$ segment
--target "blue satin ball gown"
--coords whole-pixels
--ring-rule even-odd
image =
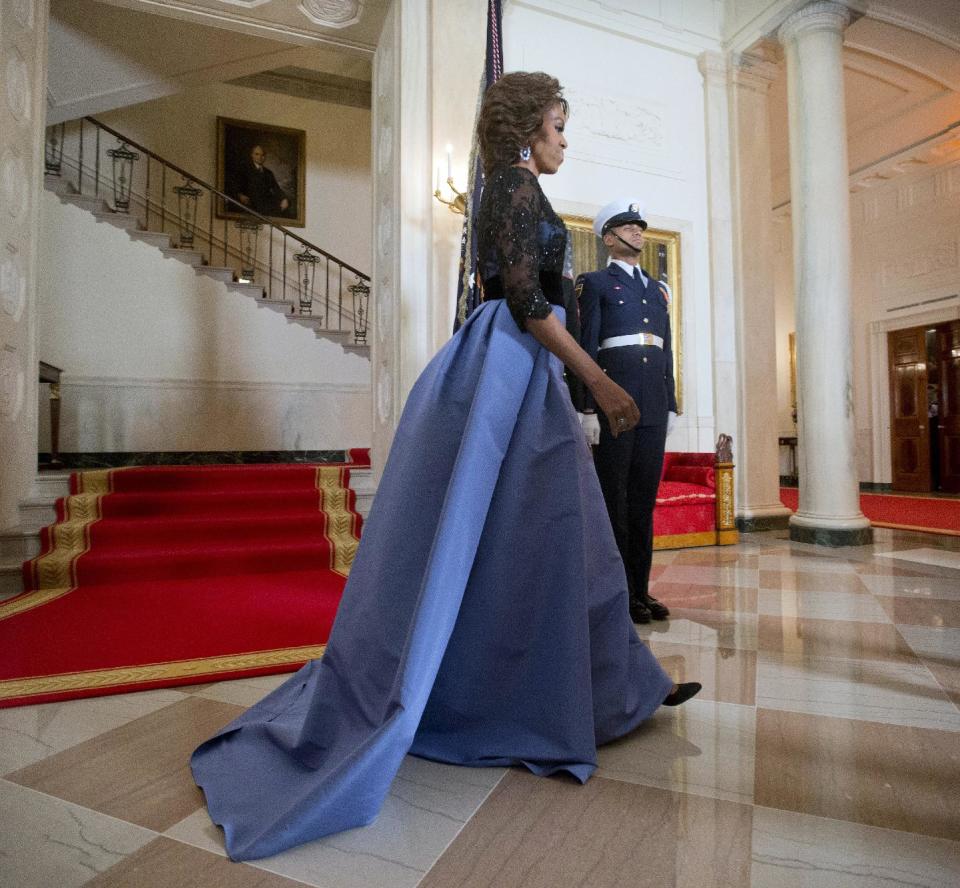
[[[531,172],[510,166],[494,173],[487,182],[479,217],[479,259],[486,300],[431,361],[410,392],[323,659],[311,663],[196,750],[190,763],[213,820],[224,828],[228,853],[235,861],[269,856],[301,843],[373,821],[405,754],[466,766],[522,766],[541,776],[564,771],[585,782],[596,768],[596,747],[632,730],[658,708],[673,684],[638,636],[628,614],[626,578],[590,457],[557,359],[524,330],[525,319],[562,310],[561,275],[566,233]]]

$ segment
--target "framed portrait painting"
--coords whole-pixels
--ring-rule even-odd
[[[305,131],[248,121],[217,117],[217,188],[238,203],[221,199],[217,201],[217,218],[242,219],[245,215],[240,205],[247,207],[277,224],[289,227],[302,227],[305,223]]]

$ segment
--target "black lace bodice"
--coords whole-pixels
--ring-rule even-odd
[[[544,318],[552,312],[551,304],[563,305],[562,274],[567,235],[564,223],[553,210],[534,174],[524,168],[506,167],[493,172],[485,184],[478,216],[478,269],[485,299],[505,298],[519,327],[524,330],[526,318]]]

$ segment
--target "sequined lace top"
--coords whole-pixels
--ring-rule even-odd
[[[494,172],[485,184],[478,216],[478,267],[485,300],[505,298],[518,326],[524,330],[526,318],[544,318],[552,312],[551,304],[563,305],[562,274],[566,240],[566,226],[553,210],[533,173],[521,167],[505,167]]]

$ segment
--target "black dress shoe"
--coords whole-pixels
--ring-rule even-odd
[[[643,624],[650,623],[652,617],[651,612],[647,605],[638,599],[631,598],[629,602],[629,611],[631,619],[635,624]]]
[[[653,619],[658,620],[666,620],[670,614],[669,608],[651,596],[648,596],[642,600],[650,612]]]
[[[677,690],[670,693],[664,700],[662,705],[667,706],[676,706],[685,702],[694,696],[702,689],[702,685],[697,682],[686,682],[678,685]]]

